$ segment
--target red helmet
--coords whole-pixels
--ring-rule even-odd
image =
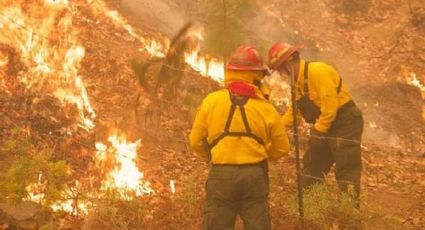
[[[255,70],[264,71],[268,69],[264,66],[264,64],[262,58],[258,51],[254,48],[250,46],[246,45],[243,45],[236,49],[234,53],[231,56],[228,63],[226,65],[226,69],[231,70]]]
[[[301,48],[303,47],[299,46],[294,46],[284,43],[275,43],[270,49],[268,55],[269,60],[269,64],[268,62],[270,68],[275,70],[276,69],[282,64],[287,61],[290,60],[291,56],[295,53]]]

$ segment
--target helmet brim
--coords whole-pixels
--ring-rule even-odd
[[[226,67],[224,67],[228,70],[232,70],[247,71],[266,71],[268,70],[266,66],[260,66],[256,67],[252,66],[247,66],[231,64],[226,64]]]
[[[272,64],[270,62],[269,66],[272,70],[276,70],[284,63],[288,61],[293,54],[297,52],[301,49],[305,47],[301,46],[292,46],[286,53],[279,58],[276,62]]]

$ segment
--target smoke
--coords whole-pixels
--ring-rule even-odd
[[[316,60],[323,61],[333,66],[337,69],[353,95],[355,101],[365,115],[365,141],[395,147],[400,147],[400,136],[407,132],[408,127],[415,126],[414,122],[406,126],[404,130],[395,127],[396,120],[402,118],[394,111],[389,113],[385,101],[381,101],[379,106],[374,106],[377,102],[376,98],[386,97],[388,92],[377,92],[383,88],[383,82],[377,81],[380,68],[365,65],[369,60],[363,56],[353,53],[353,47],[341,34],[336,31],[342,28],[336,21],[328,20],[335,12],[325,1],[307,0],[303,1],[283,0],[274,1],[270,0],[257,0],[258,7],[251,17],[242,23],[246,31],[246,42],[259,48],[266,60],[269,47],[276,42],[286,42],[294,44],[301,44],[306,47],[301,52],[303,57],[309,60]],[[205,14],[202,4],[206,0],[160,0],[156,1],[142,0],[122,0],[122,9],[135,18],[142,28],[162,33],[171,37],[189,20],[201,24],[205,24]],[[395,81],[392,86],[399,97],[403,98],[404,91],[399,91]],[[406,105],[401,100],[390,105],[396,107]],[[422,106],[417,106],[419,113]],[[406,118],[410,115],[405,113]]]
[[[283,0],[276,1],[266,0],[258,0],[259,8],[254,17],[245,23],[248,34],[248,42],[260,48],[267,59],[267,49],[275,42],[286,42],[292,44],[300,44],[306,46],[301,52],[302,57],[312,61],[316,60],[325,62],[335,67],[347,85],[356,103],[363,112],[365,119],[364,141],[368,143],[400,148],[406,141],[406,136],[409,136],[410,130],[422,124],[420,98],[411,90],[404,90],[393,76],[378,76],[383,67],[377,68],[373,65],[367,65],[370,57],[353,53],[353,43],[348,42],[338,31],[342,29],[338,21],[330,20],[336,13],[332,6],[325,4],[325,1],[307,0],[303,1]],[[375,36],[372,23],[370,31],[355,31],[359,28],[352,27],[353,34],[365,35],[371,37]],[[367,46],[383,39],[391,40],[391,36],[382,35],[380,40],[365,41]],[[403,128],[396,125],[399,119],[408,120]],[[379,81],[384,77],[390,81]],[[391,100],[384,99],[391,95]],[[386,31],[391,35],[394,31]],[[410,98],[410,102],[406,102],[406,98]]]
[[[119,6],[121,11],[125,14],[130,17],[130,20],[140,28],[164,34],[170,37],[174,36],[178,31],[186,22],[186,20],[181,10],[177,8],[175,4],[179,1],[161,0],[122,0]]]

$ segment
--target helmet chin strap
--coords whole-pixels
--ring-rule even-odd
[[[295,72],[294,70],[294,66],[291,64],[287,64],[286,67],[287,65],[288,72],[288,76],[296,78]]]
[[[288,76],[296,81],[297,81],[298,76],[297,72],[298,73],[299,64],[295,62],[291,61],[293,62],[288,62],[284,64],[282,69],[287,75]]]
[[[284,64],[282,68],[282,69],[287,76],[290,76],[291,74],[291,68],[288,67],[288,64]]]

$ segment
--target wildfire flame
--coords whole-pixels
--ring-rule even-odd
[[[45,185],[46,184],[42,183],[42,174],[40,171],[38,178],[37,183],[32,183],[25,187],[26,190],[28,195],[28,197],[26,200],[32,201],[41,204],[44,200],[45,195],[44,193]]]
[[[8,45],[21,52],[21,60],[26,66],[29,69],[19,75],[19,80],[24,83],[28,88],[37,89],[44,91],[48,88],[51,89],[56,89],[56,92],[45,92],[51,93],[61,99],[75,104],[80,111],[81,127],[89,130],[93,128],[95,115],[94,111],[89,101],[86,90],[81,77],[78,74],[80,63],[84,56],[85,52],[84,48],[80,46],[77,35],[79,31],[76,27],[72,26],[72,12],[69,7],[67,0],[45,0],[43,4],[33,4],[34,12],[41,12],[43,13],[27,15],[22,9],[19,1],[6,0],[0,3],[0,27],[2,31],[0,35],[0,42]],[[0,67],[8,64],[0,56]],[[60,13],[61,17],[57,17]]]
[[[145,50],[151,55],[155,57],[164,57],[167,50],[170,42],[166,37],[161,40],[156,40],[152,38],[149,39],[144,37],[137,34],[135,29],[129,24],[125,18],[120,15],[117,11],[109,10],[103,2],[99,2],[98,6],[102,11],[106,12],[106,15],[118,26],[122,27],[134,38],[141,42],[142,46],[141,50]],[[211,58],[207,55],[203,57],[200,54],[201,47],[200,49],[199,43],[194,49],[189,52],[185,54],[185,62],[191,66],[195,70],[201,73],[202,75],[209,76],[215,80],[222,82],[224,78],[224,69],[223,62],[216,58]],[[198,31],[191,31],[189,35],[193,37],[197,40],[203,40],[202,34]]]
[[[88,204],[84,202],[80,202],[76,204],[75,205],[75,201],[74,201],[70,199],[64,201],[58,202],[52,205],[51,207],[54,212],[61,211],[62,211],[76,215],[82,214],[87,215],[89,210],[89,208]]]
[[[124,135],[119,136],[116,134],[112,134],[108,140],[112,146],[110,147],[100,142],[96,144],[98,160],[104,160],[109,159],[106,154],[112,154],[112,157],[116,162],[114,169],[109,173],[106,180],[102,182],[101,190],[106,191],[111,190],[116,190],[124,198],[128,198],[128,192],[132,192],[137,196],[154,193],[154,191],[151,187],[149,182],[143,181],[144,174],[139,170],[136,164],[137,154],[137,150],[140,146],[141,142],[140,138],[134,142],[128,142]]]
[[[77,198],[79,193],[78,191],[81,185],[79,181],[77,180],[73,186],[69,188],[68,188],[62,192],[62,196],[68,198],[68,199],[61,201],[59,201],[55,203],[50,206],[53,211],[61,211],[73,214],[73,215],[77,215],[81,214],[86,215],[88,214],[89,208],[89,207],[93,205],[89,202],[78,199],[73,199],[77,193]]]
[[[209,76],[215,80],[221,82],[223,82],[224,78],[224,72],[223,63],[221,62],[217,59],[205,57],[202,57],[199,55],[200,51],[200,46],[197,46],[196,48],[189,53],[185,54],[185,62],[190,65],[193,69],[201,73],[202,75]]]
[[[71,77],[75,80],[74,84],[76,91],[80,93],[77,97],[76,95],[69,91],[67,91],[62,88],[58,88],[54,93],[59,99],[75,104],[79,110],[80,117],[83,125],[81,127],[89,130],[95,127],[93,120],[96,118],[96,114],[89,101],[87,91],[82,80],[81,76],[77,76],[78,69],[76,68],[85,55],[85,51],[83,47],[75,47],[68,50],[66,54],[65,61],[63,65],[63,68],[66,74],[67,73],[71,75],[65,77]]]
[[[78,110],[80,119],[79,126],[90,132],[94,132],[96,113],[90,102],[89,95],[80,71],[81,63],[85,56],[86,51],[78,36],[80,32],[78,26],[74,26],[73,18],[78,12],[69,0],[62,0],[22,1],[2,0],[0,4],[0,43],[12,47],[20,56],[20,60],[26,68],[17,73],[17,78],[29,89],[53,95],[63,102],[74,104]],[[112,134],[108,139],[108,145],[100,141],[96,145],[97,152],[96,156],[98,161],[112,161],[112,166],[106,177],[102,182],[100,187],[101,191],[115,190],[125,199],[131,199],[129,193],[139,196],[155,193],[150,184],[144,180],[144,175],[137,166],[137,151],[141,144],[141,139],[133,142],[127,140],[125,135]],[[142,49],[154,57],[164,57],[169,46],[169,38],[153,38],[139,35],[136,31],[117,11],[109,10],[103,1],[97,0],[88,4],[94,12],[108,17],[118,26],[122,27],[135,39],[140,42]],[[199,45],[185,55],[185,61],[194,69],[221,82],[224,75],[223,64],[219,59],[201,56],[201,49]],[[79,202],[68,198],[55,203],[50,207],[55,211],[60,210],[75,214],[80,210],[84,215],[88,212],[89,206],[87,202]],[[38,182],[30,184],[26,187],[30,200],[43,203],[46,182],[40,173]],[[9,63],[8,55],[0,50],[0,73],[6,73],[5,68]],[[170,180],[170,190],[175,193],[175,182]],[[63,191],[65,197],[74,187]],[[197,34],[198,39],[202,39],[202,35]],[[0,85],[3,85],[3,79],[0,79]],[[77,182],[75,187],[79,187]]]
[[[38,90],[44,93],[54,95],[63,102],[75,104],[79,112],[80,122],[79,126],[92,133],[95,126],[96,113],[90,102],[88,92],[83,81],[84,77],[79,74],[81,63],[85,55],[85,49],[81,44],[78,37],[79,31],[78,27],[73,26],[74,11],[67,0],[47,0],[30,4],[34,9],[29,12],[23,10],[21,1],[4,0],[0,4],[0,27],[2,32],[0,36],[0,42],[17,51],[20,55],[20,61],[25,64],[26,70],[19,73],[17,77],[29,89]],[[114,153],[115,165],[100,189],[117,189],[121,191],[132,191],[137,195],[149,194],[154,193],[149,183],[142,181],[143,175],[136,166],[137,149],[142,141],[128,142],[124,136],[111,135],[109,139],[112,147],[107,147],[102,150]],[[80,210],[85,215],[88,210],[88,203],[66,198],[68,199],[54,203],[51,207],[54,211],[60,210],[75,214]],[[28,194],[28,200],[42,203],[45,196],[45,184],[40,173],[38,182],[30,184],[26,187]],[[8,54],[0,51],[0,73],[6,73],[4,67],[8,65]],[[159,45],[154,42],[146,42],[149,52],[160,56],[158,49]],[[64,197],[68,197],[67,194],[75,188],[69,188],[64,192]],[[128,32],[132,34],[132,28],[124,25]],[[98,151],[102,151],[101,144],[97,144]],[[114,17],[114,13],[108,11],[109,16]],[[3,78],[1,78],[0,84],[3,85]]]

